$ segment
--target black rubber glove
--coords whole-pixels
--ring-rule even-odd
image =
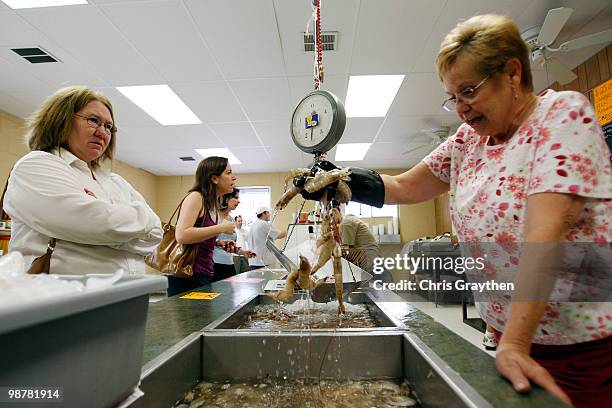
[[[350,180],[347,182],[351,190],[352,194],[351,202],[353,201],[379,208],[382,208],[384,204],[385,194],[385,190],[384,183],[379,173],[373,170],[356,167],[351,167]]]

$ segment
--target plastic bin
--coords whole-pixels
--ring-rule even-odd
[[[109,288],[55,298],[0,310],[0,387],[27,387],[46,389],[58,387],[63,391],[63,402],[55,404],[51,400],[29,403],[18,403],[20,407],[26,406],[91,407],[114,407],[133,392],[140,379],[143,347],[149,293],[167,288],[167,279],[162,276],[126,276]],[[83,280],[88,276],[62,276],[62,279]]]

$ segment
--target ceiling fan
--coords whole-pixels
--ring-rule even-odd
[[[550,58],[548,54],[558,52],[568,52],[593,45],[605,43],[612,41],[612,29],[607,30],[577,38],[563,43],[556,48],[551,47],[560,32],[573,12],[572,8],[561,7],[549,10],[541,27],[535,27],[524,32],[522,36],[531,49],[531,59],[533,64],[542,66],[558,83],[563,85],[571,82],[577,78],[576,74],[570,69],[555,58]]]
[[[446,140],[449,137],[451,128],[448,126],[440,126],[432,129],[424,129],[420,131],[413,135],[413,139],[420,136],[425,136],[429,138],[429,142],[413,148],[407,150],[402,153],[404,155],[408,155],[413,152],[425,148],[429,148],[429,152]]]

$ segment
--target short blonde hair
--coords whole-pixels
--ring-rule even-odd
[[[493,14],[487,14],[473,17],[459,24],[449,32],[441,44],[436,61],[437,70],[441,81],[459,57],[465,55],[473,60],[476,72],[484,76],[489,76],[501,72],[510,58],[516,58],[520,60],[522,67],[521,84],[527,91],[533,91],[533,82],[529,59],[530,50],[521,37],[518,27],[515,22],[505,16]]]
[[[49,152],[61,147],[68,150],[68,136],[72,130],[73,116],[80,111],[89,103],[93,101],[98,101],[104,104],[108,109],[114,124],[114,116],[112,105],[106,96],[88,87],[82,86],[73,86],[60,89],[44,101],[37,111],[27,120],[27,127],[26,140],[30,150],[39,150]],[[102,156],[91,163],[94,167],[98,167],[102,159],[106,158],[112,160],[114,156],[116,134],[117,128],[113,125],[110,142]]]

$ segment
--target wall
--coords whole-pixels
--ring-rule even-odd
[[[4,185],[13,166],[18,159],[29,152],[24,140],[25,126],[24,120],[15,116],[0,111],[0,175],[1,189]],[[142,194],[152,208],[156,211],[157,205],[157,195],[156,176],[143,170],[138,169],[116,160],[111,165],[112,170],[123,177],[138,191]]]
[[[612,43],[583,63],[577,66],[573,71],[579,78],[566,85],[561,85],[556,82],[549,88],[556,90],[571,90],[580,92],[587,96],[593,104],[593,88],[603,83],[612,77]]]

